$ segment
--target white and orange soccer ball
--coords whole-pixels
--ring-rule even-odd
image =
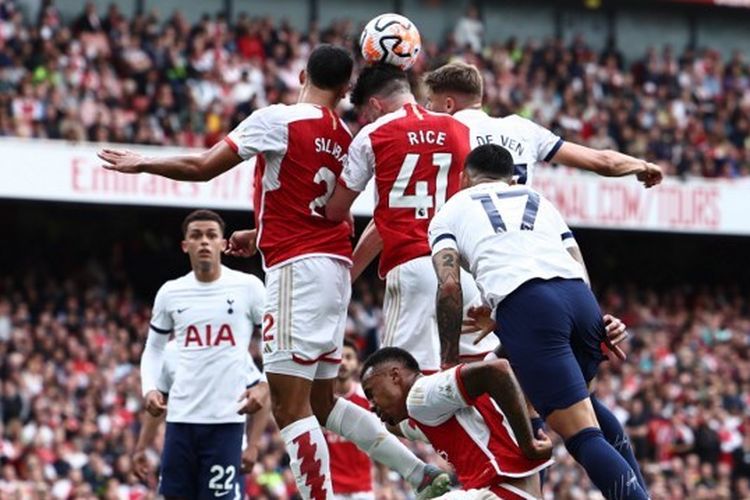
[[[369,21],[363,30],[360,39],[361,52],[365,60],[369,63],[385,62],[406,70],[413,66],[417,59],[421,48],[421,39],[420,34],[415,24],[405,17],[394,13],[386,13],[378,16]]]

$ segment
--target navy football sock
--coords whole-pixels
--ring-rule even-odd
[[[605,438],[631,466],[642,489],[647,492],[648,490],[644,479],[641,472],[628,436],[623,427],[611,411],[593,395],[590,396],[591,401],[601,430]]]
[[[533,434],[536,438],[538,430],[545,428],[544,427],[544,421],[540,416],[530,418],[531,427],[532,427]],[[539,473],[541,487],[543,488],[545,480],[546,473],[546,469],[542,469]]]
[[[592,427],[582,430],[567,440],[565,444],[569,452],[586,471],[589,477],[607,499],[618,500],[647,500],[648,496],[638,482],[633,470],[625,460],[605,439],[600,429]]]

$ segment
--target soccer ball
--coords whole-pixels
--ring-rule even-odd
[[[408,18],[394,13],[387,13],[378,16],[369,21],[363,30],[360,38],[361,54],[368,63],[386,62],[404,70],[409,69],[416,61],[421,48],[421,38],[418,29]]]

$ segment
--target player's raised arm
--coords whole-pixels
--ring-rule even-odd
[[[225,172],[241,162],[242,158],[232,148],[228,142],[221,141],[208,150],[197,154],[189,154],[166,157],[147,157],[131,151],[123,150],[103,149],[98,153],[98,157],[106,162],[102,167],[106,169],[129,174],[148,173],[182,181],[207,181]]]
[[[475,398],[483,394],[489,394],[506,416],[521,449],[526,456],[531,459],[547,459],[551,456],[552,444],[548,437],[542,434],[538,437],[534,436],[532,430],[524,396],[508,362],[502,358],[490,361],[461,365],[459,375],[469,397]]]
[[[660,183],[664,177],[660,166],[613,150],[598,150],[570,142],[564,142],[553,156],[552,160],[568,166],[591,171],[603,176],[612,177],[619,177],[631,175],[636,175],[637,179],[643,183],[646,188],[652,187]]]

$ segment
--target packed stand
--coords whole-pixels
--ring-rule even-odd
[[[26,18],[12,0],[0,0],[0,135],[197,147],[212,146],[253,110],[271,103],[295,101],[299,87],[298,75],[312,46],[320,42],[342,43],[358,54],[355,44],[360,24],[340,20],[323,29],[313,24],[306,34],[268,18],[253,18],[241,12],[232,25],[221,15],[206,17],[193,26],[178,11],[163,19],[151,13],[126,18],[114,3],[102,14],[90,3],[76,20],[65,22],[51,0],[45,1],[37,20]],[[579,38],[568,45],[559,40],[523,41],[513,38],[504,43],[484,44],[484,27],[476,11],[468,11],[442,43],[425,40],[424,55],[413,70],[415,80],[433,65],[460,57],[481,67],[485,77],[487,109],[494,115],[517,113],[535,120],[570,140],[600,148],[612,148],[662,164],[670,175],[732,178],[750,175],[750,65],[741,52],[725,60],[715,50],[651,50],[639,60],[626,62],[614,45],[598,54]],[[345,116],[356,129],[359,124],[353,110],[345,110]]]
[[[150,484],[141,484],[130,471],[130,458],[135,444],[142,405],[138,367],[148,325],[150,297],[139,297],[127,284],[109,285],[113,278],[96,265],[88,265],[74,278],[60,281],[30,272],[21,278],[5,278],[0,284],[0,372],[2,392],[0,400],[0,498],[142,498],[152,496],[156,475]],[[603,309],[625,319],[633,335],[625,364],[617,361],[603,365],[597,393],[625,424],[655,499],[750,498],[750,301],[737,289],[672,289],[659,294],[632,286],[614,288],[601,292]],[[277,429],[271,427],[263,438],[261,457],[247,483],[252,498],[292,499],[295,486]],[[357,282],[347,333],[366,350],[373,348],[382,326],[382,282],[374,279]],[[549,471],[546,492],[556,498],[581,498],[580,494],[593,492],[585,475],[560,445],[556,449],[557,464]],[[389,484],[378,486],[382,498],[408,498],[402,483],[391,475]],[[418,454],[435,463],[440,460],[421,444]]]

